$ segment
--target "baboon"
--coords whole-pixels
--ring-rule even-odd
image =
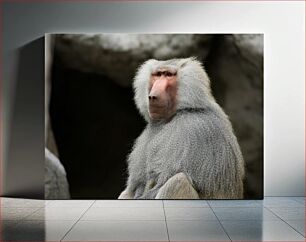
[[[240,148],[228,117],[217,103],[211,93],[210,81],[201,63],[195,58],[185,58],[160,61],[153,59],[146,61],[139,69],[135,77],[133,85],[135,93],[135,103],[140,112],[147,122],[147,126],[135,142],[133,149],[128,158],[128,177],[126,189],[120,194],[119,199],[242,199],[243,197],[244,162]]]

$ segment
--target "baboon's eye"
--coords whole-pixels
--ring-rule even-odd
[[[160,77],[162,74],[161,70],[160,72],[159,70],[156,74],[156,76]]]
[[[167,71],[165,74],[167,77],[172,77],[173,75],[173,73]]]
[[[153,76],[157,77],[155,76],[161,76],[162,73],[160,71],[158,72],[153,72],[152,75]]]
[[[175,73],[173,73],[169,71],[159,71],[152,73],[152,76],[160,77],[163,76],[167,77],[171,77],[177,74]]]

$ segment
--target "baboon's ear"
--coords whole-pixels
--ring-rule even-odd
[[[185,62],[180,63],[179,67],[181,68],[185,67],[188,61],[183,61]]]
[[[191,58],[186,58],[181,60],[179,64],[180,69],[181,68],[185,67],[188,63],[189,62],[196,60],[197,60],[196,57],[189,57]]]
[[[182,68],[186,66],[189,60],[190,59],[185,59],[181,60],[181,62],[179,63],[179,67]]]

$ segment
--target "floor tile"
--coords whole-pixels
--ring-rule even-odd
[[[165,221],[79,221],[67,235],[65,236],[64,241],[126,241],[168,241],[167,232],[166,228]]]
[[[263,201],[261,200],[209,200],[208,203],[211,207],[262,207],[263,205]]]
[[[190,208],[195,207],[209,207],[207,201],[203,200],[164,200],[163,203],[164,203],[164,207],[186,207]]]
[[[142,208],[140,207],[149,208],[154,207],[158,208],[162,208],[163,204],[162,205],[162,201],[158,200],[96,200],[92,207],[94,208],[97,207],[123,207]]]
[[[170,207],[172,208],[165,208],[166,219],[167,221],[174,220],[217,220],[217,219],[213,212],[210,208],[192,208]]]
[[[9,227],[11,227],[15,225],[21,221],[17,220],[3,220],[1,221],[0,222],[0,231],[4,230]]]
[[[245,240],[247,241],[251,240],[256,241],[305,241],[304,237],[297,232],[284,222],[282,221],[262,221],[256,220],[258,221],[221,221],[221,222],[231,239],[235,241],[236,240],[241,241]]]
[[[45,239],[45,226],[44,221],[36,221],[35,223],[22,221],[15,226],[11,227],[10,231],[4,234],[4,239],[8,241],[44,241]]]
[[[280,219],[271,212],[264,208],[258,208],[254,207],[252,208],[213,208],[214,211],[217,217],[221,220],[278,220]]]
[[[110,208],[103,208],[97,207],[93,208],[93,207],[87,211],[81,219],[82,220],[163,220],[165,219],[163,209],[161,208],[139,208],[129,207],[131,208],[119,207],[114,209]]]
[[[28,207],[44,207],[45,205],[45,201],[43,200],[28,199],[12,198],[0,198],[1,208],[8,207],[21,207],[19,208]]]
[[[44,241],[42,240],[51,241],[60,241],[63,237],[69,230],[76,221],[55,221],[33,220],[23,220],[18,223],[15,221],[4,221],[1,224],[1,228],[3,228],[1,232],[2,240],[31,240]]]
[[[48,220],[46,221],[45,222],[45,233],[46,241],[58,241],[62,239],[67,232],[71,229],[75,222],[76,221],[68,220],[62,221],[52,220]]]
[[[264,202],[256,200],[229,200],[225,201],[219,200],[166,200],[162,201],[148,200],[45,200],[1,198],[1,219],[0,228],[3,240],[40,240],[59,241],[75,223],[75,225],[64,239],[71,240],[101,240],[168,241],[164,214],[165,210],[170,238],[173,241],[205,241],[228,240],[227,236],[215,215],[216,214],[233,240],[295,241],[304,240],[305,232],[305,197],[266,197]],[[267,208],[262,207],[263,203]]]
[[[264,206],[269,207],[303,207],[303,204],[297,201],[292,197],[265,197],[263,202]]]
[[[286,222],[296,230],[301,233],[301,234],[305,236],[305,220],[287,220],[284,222]]]
[[[281,207],[273,207],[268,209],[270,209],[270,210],[282,219],[285,220],[301,220],[305,219],[305,208],[303,207],[285,207],[287,208]]]
[[[305,206],[305,197],[292,197],[293,199]]]
[[[62,207],[45,207],[47,208],[42,208],[37,211],[26,218],[28,220],[76,220],[80,218],[84,213],[87,209],[88,208],[80,207],[81,208],[75,207],[68,208]]]
[[[73,207],[88,208],[96,201],[94,200],[48,200],[47,207],[53,208],[54,207]]]
[[[36,211],[40,209],[41,208],[37,208],[31,207],[23,208],[17,207],[19,208],[11,207],[3,207],[5,208],[1,208],[1,220],[19,220],[23,219],[28,216],[35,212]]]
[[[16,220],[2,220],[4,221],[0,221],[0,241],[4,241],[9,239],[9,235],[13,233],[14,233],[14,229],[16,226],[20,221]]]
[[[167,225],[169,234],[170,241],[226,241],[230,241],[228,237],[222,228],[218,221],[202,221],[198,220],[196,221],[167,221]]]

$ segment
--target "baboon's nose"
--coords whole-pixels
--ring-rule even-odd
[[[149,100],[152,101],[157,100],[157,96],[155,95],[149,95]]]

